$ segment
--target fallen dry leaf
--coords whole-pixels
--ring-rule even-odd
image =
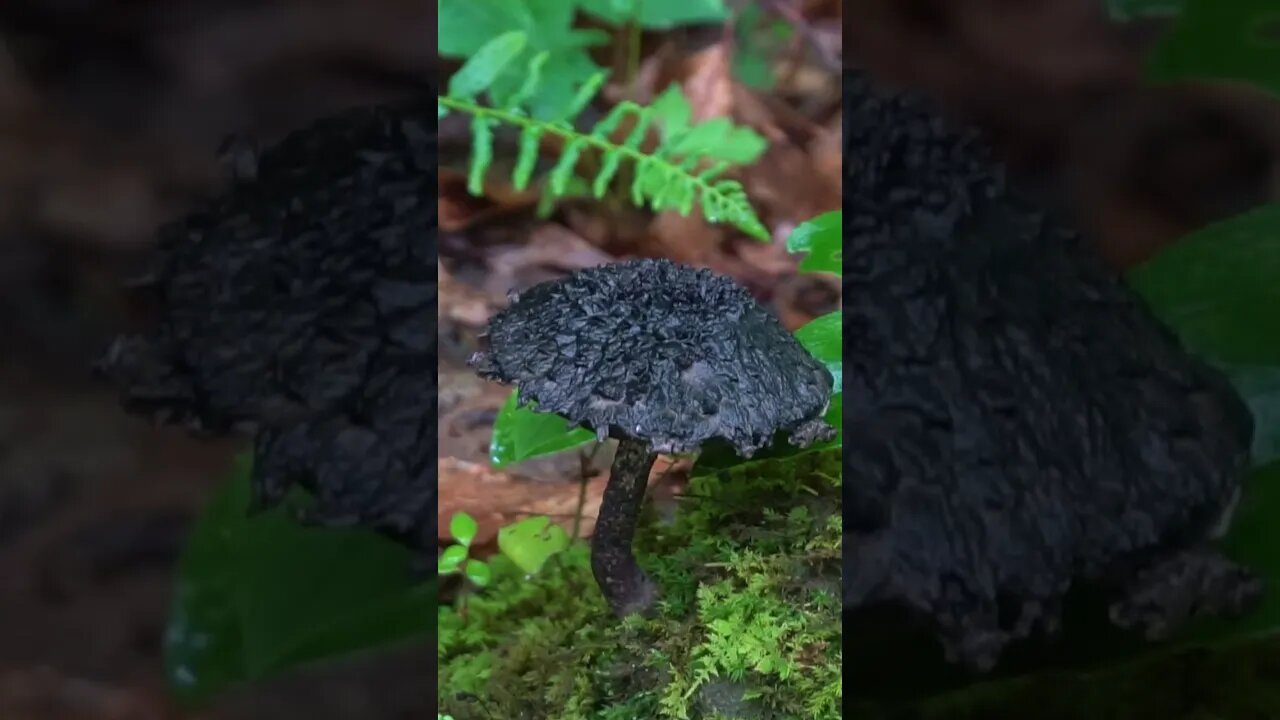
[[[608,478],[608,472],[598,472],[588,477],[584,493],[580,482],[535,480],[516,474],[496,470],[484,463],[469,462],[452,458],[441,458],[438,462],[440,488],[438,538],[441,543],[452,543],[448,533],[449,520],[458,512],[467,512],[477,521],[478,531],[473,546],[483,554],[495,551],[497,533],[502,527],[531,516],[546,516],[572,535],[575,518],[579,519],[578,536],[587,539],[593,534],[595,522]],[[673,508],[679,492],[684,486],[692,463],[687,459],[658,456],[650,471],[647,491],[662,514]]]
[[[490,297],[483,292],[455,279],[442,263],[437,260],[438,310],[438,320],[448,320],[476,328],[483,326],[491,316],[495,309],[494,305],[490,302]]]
[[[495,298],[505,298],[510,290],[521,291],[539,282],[560,277],[569,272],[612,262],[614,258],[600,250],[564,225],[544,223],[537,226],[530,235],[527,243],[519,245],[507,245],[494,248],[487,258],[489,273],[485,280],[484,290]],[[497,304],[505,306],[505,299]]]
[[[795,113],[790,113],[786,118],[779,118],[778,113],[759,96],[743,86],[736,84],[732,87],[734,114],[738,124],[751,127],[762,135],[771,143],[786,141],[787,133],[783,128],[785,121],[797,118],[808,128],[812,123]]]
[[[725,236],[725,228],[707,221],[697,214],[685,216],[673,211],[658,213],[649,227],[648,246],[641,249],[647,254],[671,259],[677,262],[694,265],[708,265]]]
[[[806,150],[788,142],[771,144],[759,161],[744,169],[744,182],[757,210],[777,223],[782,221],[801,222],[824,212],[841,207],[841,180],[832,181],[830,171],[815,172],[815,158]],[[820,150],[825,146],[815,142],[815,148]],[[839,164],[838,153],[834,162]]]
[[[816,173],[826,188],[840,188],[843,182],[842,129],[840,118],[837,117],[827,126],[817,132],[809,145],[808,151]],[[833,204],[830,209],[839,207]]]
[[[495,541],[499,528],[532,515],[546,515],[568,532],[572,532],[575,517],[579,517],[580,485],[576,482],[555,482],[532,480],[510,473],[495,470],[486,464],[469,462],[447,457],[438,461],[439,485],[438,517],[440,542],[451,542],[448,532],[449,521],[456,512],[466,512],[476,520],[479,528],[474,545],[486,545]],[[597,476],[589,479],[581,509],[579,534],[584,538],[594,531],[594,519],[598,511],[607,477]]]
[[[500,164],[491,167],[485,178],[483,195],[479,196],[472,195],[468,190],[466,173],[446,167],[439,167],[438,184],[438,223],[441,231],[454,232],[507,215],[527,211],[537,205],[540,191],[535,184],[519,192],[510,184],[510,174],[504,171],[504,166]]]
[[[722,41],[714,44],[690,56],[685,64],[686,76],[681,86],[692,109],[692,118],[695,123],[718,117],[725,117],[731,114],[733,98],[730,60],[732,56],[730,44]]]

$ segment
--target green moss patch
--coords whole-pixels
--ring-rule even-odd
[[[753,463],[693,479],[672,524],[647,516],[637,536],[637,557],[664,589],[655,617],[618,620],[609,615],[589,570],[589,550],[581,543],[551,560],[537,577],[526,578],[505,558],[494,558],[494,583],[455,606],[439,609],[439,711],[458,720],[630,720],[638,717],[659,720],[823,720],[840,718],[841,670],[839,449]]]

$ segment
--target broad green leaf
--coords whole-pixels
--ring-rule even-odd
[[[735,126],[729,118],[717,117],[696,124],[686,133],[673,140],[672,152],[678,156],[695,155],[744,165],[755,162],[768,146],[764,137],[747,127]]]
[[[705,445],[698,457],[693,470],[693,475],[702,475],[730,467],[814,452],[823,452],[841,448],[843,436],[842,387],[842,311],[837,311],[815,319],[795,332],[796,337],[807,350],[826,365],[833,376],[833,393],[829,407],[824,417],[825,421],[838,431],[833,439],[815,444],[807,448],[799,448],[787,443],[785,435],[779,434],[771,445],[757,452],[749,459],[740,458],[728,443],[713,439]]]
[[[799,269],[804,272],[824,272],[842,275],[842,254],[843,248],[842,209],[822,214],[800,224],[792,231],[787,240],[787,251],[794,254],[804,253],[806,257],[802,260]]]
[[[692,108],[678,84],[672,84],[656,98],[650,108],[650,112],[661,132],[667,152],[679,158],[691,155],[738,164],[748,164],[757,160],[767,147],[766,139],[750,128],[735,126],[729,118],[715,118],[696,124],[692,124]]]
[[[670,84],[667,89],[656,97],[650,107],[650,113],[657,122],[665,138],[685,133],[690,127],[692,120],[692,107],[680,88],[679,84]]]
[[[480,587],[484,587],[488,585],[492,577],[492,573],[489,565],[482,561],[475,559],[471,559],[466,563],[465,570],[465,574],[469,581]]]
[[[707,442],[698,456],[690,476],[701,476],[729,468],[754,464],[777,459],[819,452],[837,452],[842,446],[843,423],[842,408],[842,393],[837,393],[832,396],[830,406],[824,418],[827,423],[836,429],[837,433],[833,439],[814,444],[806,448],[799,448],[790,444],[784,433],[778,433],[772,444],[754,453],[751,458],[741,458],[728,443],[715,439]]]
[[[527,35],[519,31],[513,31],[499,35],[484,45],[452,76],[449,86],[450,97],[461,98],[472,98],[490,86],[507,68],[516,57],[523,52],[527,44]]]
[[[1250,614],[1238,620],[1211,619],[1198,623],[1175,641],[1181,644],[1200,645],[1215,644],[1280,634],[1280,562],[1280,534],[1276,530],[1276,522],[1280,515],[1280,463],[1271,463],[1254,471],[1245,486],[1245,493],[1230,531],[1221,544],[1223,551],[1230,557],[1248,567],[1263,578],[1267,591],[1261,605]]]
[[[551,523],[550,519],[544,516],[533,516],[500,529],[498,536],[499,549],[527,574],[536,574],[550,557],[566,549],[569,545],[568,534],[557,524]]]
[[[814,357],[823,362],[833,377],[833,388],[835,392],[840,392],[842,385],[842,311],[835,311],[815,319],[795,332],[795,337]]]
[[[690,472],[690,477],[700,477],[731,469],[745,469],[772,461],[783,460],[813,453],[833,453],[839,456],[841,444],[840,437],[830,441],[816,444],[807,448],[797,448],[785,442],[785,435],[780,434],[771,445],[757,452],[750,458],[741,458],[727,443],[717,440],[709,441],[703,448]],[[840,405],[840,395],[833,398],[833,408]],[[827,421],[835,424],[832,417],[828,415]]]
[[[1280,460],[1280,365],[1270,366],[1248,366],[1227,364],[1221,367],[1249,406],[1254,418],[1255,428],[1251,459],[1256,467]]]
[[[738,12],[734,26],[735,42],[732,70],[735,77],[748,86],[763,90],[771,89],[776,82],[770,60],[794,34],[790,25],[782,20],[769,20],[760,6],[756,4],[748,4]]]
[[[249,500],[248,462],[240,458],[232,479],[221,492],[215,495],[194,527],[180,561],[164,644],[166,678],[173,692],[184,701],[197,703],[228,687],[245,681],[244,642],[236,601],[239,579],[235,566],[234,527],[241,521]]]
[[[566,420],[557,415],[537,412],[531,407],[520,407],[517,401],[517,391],[513,391],[500,410],[495,420],[490,448],[490,461],[494,467],[500,468],[513,463],[578,447],[595,439],[594,433],[580,428],[570,428]]]
[[[249,516],[249,462],[242,460],[233,476],[206,509],[192,533],[179,566],[175,597],[165,641],[166,674],[176,695],[189,702],[199,702],[231,685],[260,679],[296,665],[389,644],[428,637],[434,629],[434,582],[417,580],[412,574],[412,552],[373,532],[301,527],[284,508]]]
[[[720,22],[728,18],[728,11],[723,0],[578,0],[582,10],[617,26],[637,20],[641,26],[647,29],[669,29],[683,25]],[[640,13],[637,19],[637,5]]]
[[[467,556],[467,548],[461,545],[451,545],[443,551],[438,561],[438,566],[437,575],[443,575],[451,574],[459,571]]]
[[[842,441],[843,418],[842,409],[842,392],[838,392],[833,394],[830,405],[826,414],[825,419],[828,424],[837,429],[838,433],[836,437],[827,444],[833,447],[842,447]]]
[[[734,77],[747,86],[759,90],[771,90],[776,83],[776,79],[769,58],[759,50],[752,46],[748,46],[735,53],[733,58],[732,71]]]
[[[512,30],[531,31],[534,26],[534,19],[525,0],[438,0],[438,29],[437,48],[441,56],[463,58],[471,56],[490,40]],[[568,19],[566,14],[565,19],[567,27]]]
[[[1197,231],[1130,272],[1129,280],[1166,322],[1175,329],[1194,352],[1221,362],[1247,365],[1280,366],[1280,259],[1280,204],[1271,204]]]
[[[468,513],[462,512],[458,512],[453,515],[450,524],[450,534],[458,543],[464,547],[470,547],[471,542],[478,531],[478,526],[475,520]]]
[[[1172,29],[1157,45],[1148,58],[1147,74],[1156,81],[1164,82],[1194,78],[1206,78],[1245,81],[1280,94],[1280,6],[1273,0],[1185,0]]]
[[[492,84],[492,96],[510,99],[520,93],[527,79],[527,70],[539,53],[547,53],[540,69],[541,82],[531,104],[534,116],[543,119],[562,117],[569,107],[577,90],[601,68],[591,59],[585,48],[609,42],[608,34],[593,30],[577,30],[573,28],[576,0],[445,0],[439,0],[438,52],[445,57],[469,59],[494,38],[513,31],[525,33],[528,45]]]

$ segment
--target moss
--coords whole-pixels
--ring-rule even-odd
[[[455,607],[441,607],[439,621],[439,710],[459,720],[630,720],[637,717],[676,720],[822,720],[840,718],[841,672],[839,449],[753,463],[692,481],[673,522],[666,525],[647,515],[637,536],[637,557],[664,590],[655,616],[618,621],[609,614],[590,573],[587,548],[580,544],[554,559],[537,577],[526,579],[505,559],[495,558],[495,582]]]

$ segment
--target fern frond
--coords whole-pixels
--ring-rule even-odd
[[[525,69],[511,66],[528,44],[524,32],[512,32],[496,37],[484,46],[452,77],[447,95],[437,97],[440,117],[454,111],[471,117],[472,152],[468,171],[468,191],[480,195],[485,177],[493,162],[493,130],[501,124],[519,129],[518,153],[511,179],[516,189],[525,190],[532,177],[542,140],[550,136],[562,141],[563,151],[548,173],[545,191],[549,200],[565,197],[575,185],[578,162],[588,150],[601,156],[598,172],[586,182],[593,197],[603,198],[626,162],[635,167],[629,193],[633,203],[658,211],[673,210],[687,216],[696,209],[710,222],[731,224],[749,235],[766,241],[770,237],[752,207],[740,182],[719,177],[736,164],[753,161],[764,150],[765,140],[748,129],[734,126],[724,117],[691,126],[687,102],[674,86],[651,107],[627,101],[615,105],[601,121],[582,132],[574,124],[606,82],[607,73],[596,73],[580,86],[568,105],[550,119],[534,118],[529,107],[537,95],[547,54],[539,52]],[[494,82],[509,72],[524,73],[518,89],[504,97],[495,97]],[[657,147],[648,152],[641,146],[656,126],[661,139]],[[612,138],[627,120],[635,124],[620,143]],[[490,103],[484,105],[476,98],[488,93]]]

